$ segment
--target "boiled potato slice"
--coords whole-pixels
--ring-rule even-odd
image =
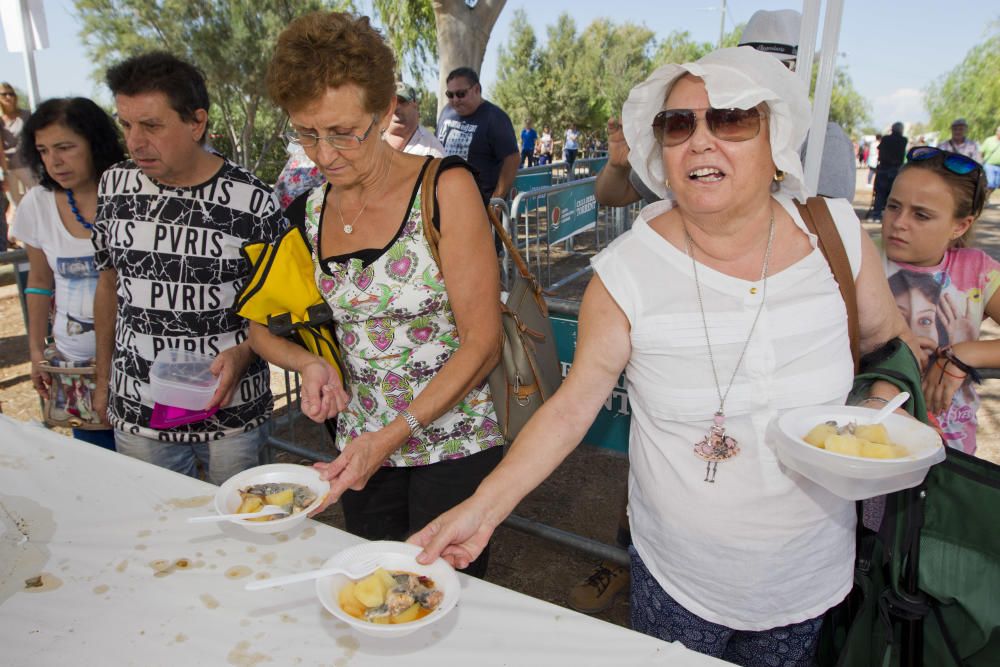
[[[411,622],[417,619],[420,609],[420,603],[414,603],[410,607],[396,615],[390,617],[392,624],[398,624]]]
[[[386,570],[380,567],[373,573],[379,576],[382,581],[384,589],[387,591],[391,590],[396,584],[394,577]]]
[[[269,505],[275,505],[279,506],[292,505],[294,500],[294,489],[287,489],[283,491],[265,496],[266,503]]]
[[[837,434],[837,427],[832,424],[825,423],[814,426],[803,439],[809,444],[819,448],[824,448],[824,444],[827,438]]]
[[[355,583],[351,581],[341,589],[338,595],[338,601],[343,611],[357,618],[363,618],[365,608],[357,599],[354,593]]]
[[[373,574],[357,582],[354,587],[354,594],[358,601],[362,603],[365,607],[373,608],[378,607],[384,604],[386,590],[381,576],[374,572]]]
[[[891,445],[888,433],[884,424],[869,424],[865,425],[860,425],[855,428],[855,435],[859,438],[874,443],[886,445]]]
[[[245,495],[242,501],[236,512],[240,514],[258,512],[264,505],[263,499],[255,495]]]
[[[825,442],[825,449],[832,452],[842,454],[858,457],[862,456],[861,452],[862,446],[862,441],[855,436],[849,435],[834,435],[827,438]]]
[[[369,618],[370,622],[377,624],[391,624],[391,617],[387,615],[385,616],[375,617],[370,619]]]
[[[899,458],[906,455],[904,450],[900,447],[895,445],[866,441],[862,442],[861,455],[866,458],[879,459],[884,459]]]

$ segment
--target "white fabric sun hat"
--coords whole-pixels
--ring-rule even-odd
[[[662,110],[669,90],[680,77],[688,73],[704,80],[711,107],[749,109],[763,102],[767,105],[772,157],[776,167],[786,175],[779,188],[783,193],[804,202],[806,195],[800,149],[808,132],[811,118],[811,108],[803,82],[772,55],[745,46],[717,50],[692,63],[670,64],[659,67],[642,83],[633,88],[623,106],[622,115],[623,132],[630,149],[629,162],[638,177],[661,198],[674,198],[665,181],[661,147],[653,135],[652,122],[655,115]]]

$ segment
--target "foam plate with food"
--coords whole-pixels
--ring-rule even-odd
[[[291,464],[270,464],[249,469],[232,477],[221,486],[215,496],[215,509],[220,514],[247,514],[260,511],[264,507],[270,505],[279,506],[287,513],[283,516],[246,519],[235,518],[230,521],[252,532],[271,533],[286,531],[304,522],[310,512],[320,505],[329,489],[329,484],[321,479],[318,470],[307,466]]]
[[[849,500],[860,500],[913,487],[921,483],[931,465],[944,460],[945,452],[939,435],[934,429],[912,418],[892,413],[884,421],[884,433],[867,427],[878,410],[852,406],[814,406],[787,411],[777,418],[776,453],[785,466],[838,495]]]
[[[440,559],[429,565],[420,565],[415,559],[421,548],[406,543],[386,541],[378,541],[359,545],[340,552],[324,563],[323,567],[342,567],[350,570],[351,565],[376,556],[379,568],[376,572],[354,580],[340,573],[316,580],[316,591],[320,601],[331,614],[361,633],[381,637],[397,637],[407,635],[436,622],[454,608],[458,601],[461,589],[457,573],[448,563]]]

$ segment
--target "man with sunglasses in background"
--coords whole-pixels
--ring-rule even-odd
[[[438,121],[438,137],[444,146],[446,155],[458,155],[470,163],[477,172],[476,181],[486,204],[492,198],[506,198],[512,188],[518,167],[520,154],[514,129],[509,117],[502,109],[482,98],[482,89],[476,72],[467,66],[452,71],[447,78],[447,92],[448,104],[442,111]]]
[[[106,170],[99,186],[97,215],[92,227],[95,258],[100,273],[94,307],[97,348],[95,411],[108,416],[119,452],[193,477],[201,468],[210,482],[220,484],[236,473],[258,464],[258,451],[268,434],[273,406],[268,365],[253,352],[248,341],[248,322],[233,311],[234,296],[250,276],[250,267],[240,251],[248,241],[274,242],[286,225],[273,192],[249,172],[205,147],[210,102],[204,78],[196,67],[162,51],[132,57],[109,69],[106,75],[130,157]],[[215,358],[210,370],[220,381],[200,420],[160,419],[151,393],[150,370],[158,355],[176,349]]]

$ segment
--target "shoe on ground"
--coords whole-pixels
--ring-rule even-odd
[[[592,614],[601,612],[612,606],[616,597],[623,592],[627,592],[630,582],[630,576],[628,568],[608,562],[602,562],[587,579],[570,590],[567,601],[571,608],[582,613]]]

